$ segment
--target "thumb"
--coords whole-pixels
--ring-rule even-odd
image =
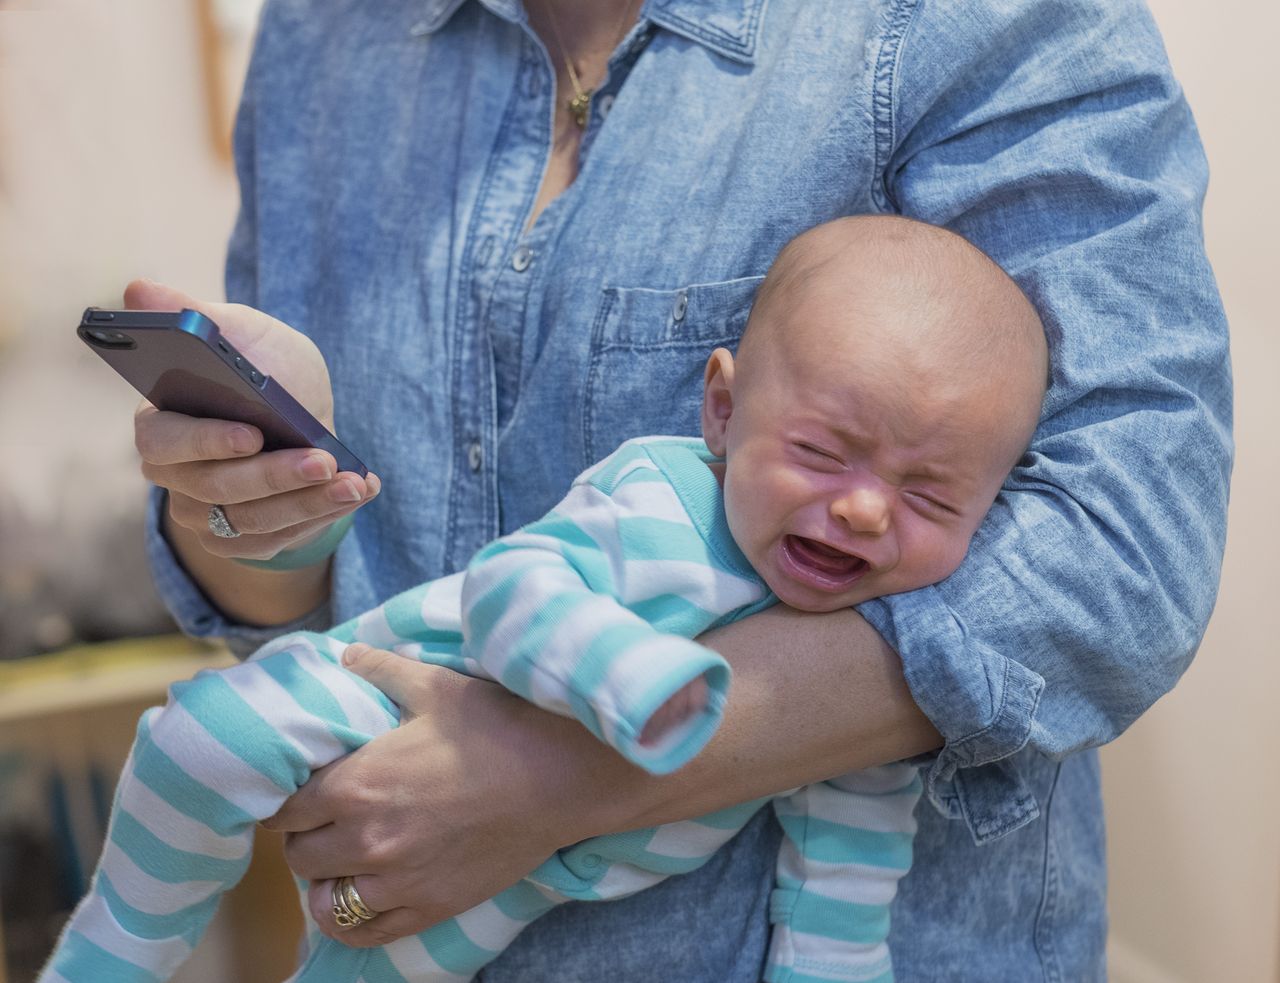
[[[379,690],[401,708],[403,721],[415,715],[416,696],[421,687],[421,674],[431,668],[413,660],[401,657],[388,650],[375,648],[364,643],[353,643],[345,649],[341,658],[343,664],[347,669]]]
[[[126,308],[132,310],[158,310],[173,311],[189,308],[208,315],[212,306],[196,299],[182,291],[146,278],[132,280],[126,287],[124,293],[124,303]]]

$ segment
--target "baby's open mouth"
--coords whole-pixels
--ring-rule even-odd
[[[788,534],[783,541],[783,554],[800,578],[819,588],[827,590],[841,590],[847,588],[868,569],[868,562],[862,558],[813,539]]]

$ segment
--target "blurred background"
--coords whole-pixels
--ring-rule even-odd
[[[228,656],[177,637],[150,585],[141,545],[143,489],[132,445],[133,394],[72,333],[85,305],[118,306],[127,280],[145,275],[209,299],[222,298],[221,263],[238,198],[229,155],[230,125],[260,0],[0,0],[0,983],[28,983],[97,854],[104,813],[139,711],[160,699],[167,683]],[[1280,486],[1277,316],[1269,290],[1278,264],[1277,86],[1269,55],[1280,21],[1274,7],[1227,0],[1212,6],[1153,0],[1152,7],[1201,129],[1212,170],[1205,235],[1233,331],[1238,446],[1226,567],[1218,606],[1199,657],[1177,689],[1103,753],[1111,874],[1110,974],[1118,983],[1280,982],[1280,712],[1280,618],[1269,592],[1280,541],[1272,490]],[[253,870],[181,977],[183,983],[276,981],[288,974],[299,925],[277,843],[263,836]]]

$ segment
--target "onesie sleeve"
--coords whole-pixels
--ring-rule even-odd
[[[708,555],[708,546],[682,510],[669,508],[674,497],[656,469],[643,466],[618,479],[615,464],[629,455],[640,460],[633,447],[626,447],[577,480],[561,503],[549,515],[481,549],[468,567],[462,591],[462,621],[467,655],[511,691],[545,709],[578,719],[597,737],[651,773],[669,773],[686,763],[706,744],[721,720],[730,674],[728,664],[715,652],[657,624],[672,626],[697,609],[696,599],[657,588],[652,573],[663,568],[712,586],[719,576]],[[706,703],[666,729],[656,741],[640,742],[647,722],[676,694],[699,679],[706,685]],[[707,626],[696,620],[685,626],[689,636]]]
[[[1027,3],[996,4],[897,3],[876,64],[877,199],[882,208],[948,227],[983,248],[1019,283],[1043,317],[1051,352],[1051,384],[1033,444],[1010,477],[957,573],[936,587],[868,602],[859,609],[900,654],[911,693],[946,741],[924,770],[926,793],[943,814],[966,821],[977,843],[995,838],[1032,820],[1040,810],[1017,764],[1022,748],[1055,758],[1111,741],[1178,680],[1200,643],[1216,594],[1223,551],[1231,458],[1231,386],[1225,318],[1202,243],[1201,210],[1208,172],[1195,125],[1148,12],[1136,2]]]

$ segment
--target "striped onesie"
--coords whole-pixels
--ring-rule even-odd
[[[147,983],[168,978],[193,949],[221,898],[247,868],[255,823],[273,814],[313,771],[397,726],[397,708],[380,692],[339,665],[340,652],[354,640],[497,682],[547,710],[579,719],[591,732],[650,773],[669,773],[705,746],[722,714],[730,670],[720,656],[691,640],[702,632],[761,610],[776,601],[733,542],[705,444],[685,437],[632,440],[579,478],[554,512],[481,550],[466,571],[413,588],[327,634],[297,633],[272,641],[245,663],[173,685],[167,706],[146,711],[118,787],[102,859],[91,887],[64,931],[39,983]],[[892,980],[887,941],[889,902],[909,864],[919,780],[913,767],[896,764],[850,774],[772,799],[784,833],[770,909],[774,930],[765,978],[772,983]],[[521,882],[454,919],[377,949],[349,949],[308,925],[307,954],[291,983],[463,983],[499,954],[529,922],[564,901],[617,899],[701,865],[768,800],[759,800],[693,820],[588,840],[557,852]],[[685,685],[701,677],[709,694],[705,708],[644,745],[639,737],[652,714]]]

